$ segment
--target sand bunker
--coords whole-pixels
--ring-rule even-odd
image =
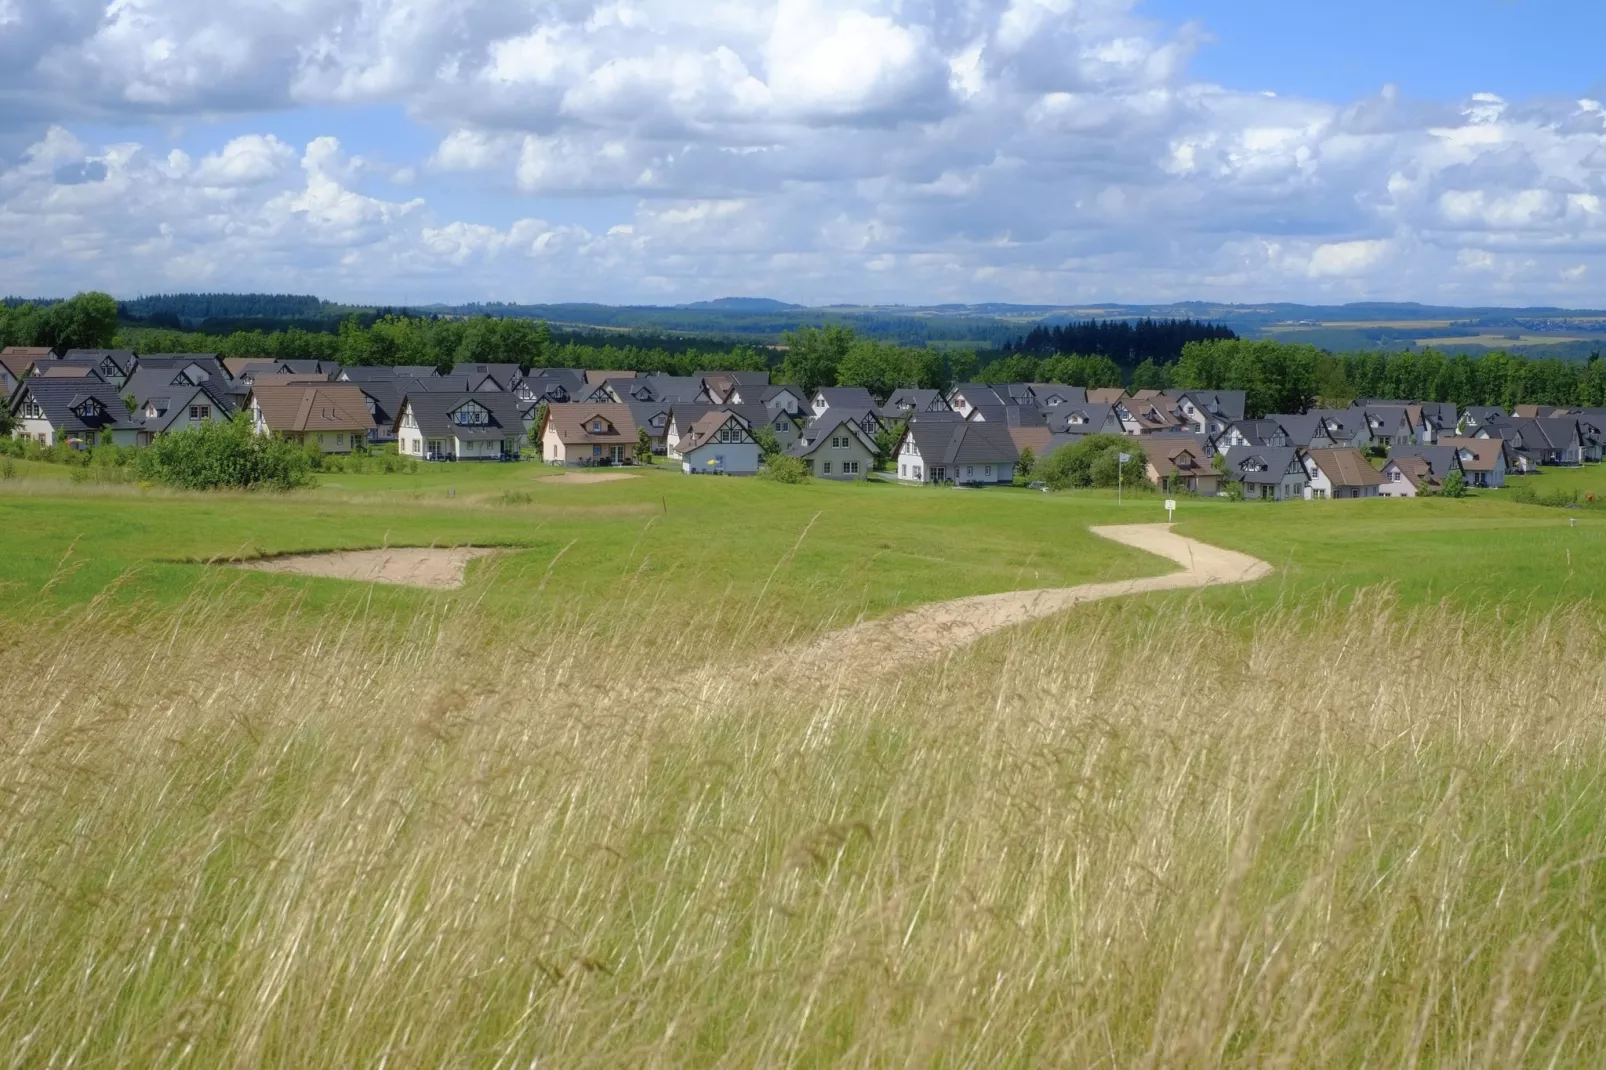
[[[562,475],[537,478],[540,483],[560,484],[588,484],[603,483],[638,478],[635,474],[626,472],[577,472]]]
[[[463,585],[468,562],[499,552],[488,548],[461,547],[457,548],[397,548],[290,555],[238,563],[236,567],[258,571],[444,589],[458,588]]]

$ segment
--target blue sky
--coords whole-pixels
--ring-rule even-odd
[[[1557,0],[1361,0],[1303,2],[1288,0],[1147,0],[1141,10],[1174,25],[1196,20],[1214,37],[1191,65],[1195,75],[1236,88],[1341,100],[1367,96],[1390,82],[1412,96],[1448,100],[1483,91],[1516,98],[1550,95],[1575,96],[1602,92],[1606,77],[1606,4]]]
[[[0,292],[58,294],[94,286],[122,294],[182,289],[289,290],[355,300],[683,301],[746,293],[810,302],[1273,300],[1601,305],[1606,255],[1606,5],[1495,2],[1298,4],[1245,0],[728,0],[716,6],[649,0],[261,0],[245,6],[186,0],[19,0],[0,44]]]

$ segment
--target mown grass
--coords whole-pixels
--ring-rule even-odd
[[[165,607],[90,601],[47,627],[0,631],[10,686],[0,720],[0,1047],[14,1065],[1067,1065],[1072,1066],[1599,1065],[1606,1039],[1600,928],[1605,888],[1606,637],[1592,608],[1565,605],[1511,633],[1488,617],[1443,605],[1402,609],[1387,591],[1226,613],[1200,598],[1176,600],[1165,617],[1104,607],[1000,635],[940,663],[909,662],[866,689],[851,671],[784,686],[733,661],[714,621],[666,601],[675,647],[645,652],[656,618],[573,603],[534,605],[525,618],[487,623],[471,588],[410,612],[351,602],[311,631],[279,627],[305,610],[289,587],[274,597],[243,583]],[[787,621],[749,614],[762,646],[783,643]]]

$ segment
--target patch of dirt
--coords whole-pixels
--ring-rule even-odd
[[[464,585],[466,567],[470,561],[500,552],[491,548],[461,547],[457,548],[395,548],[288,555],[238,563],[235,567],[258,571],[413,586],[434,589],[454,589]]]
[[[634,473],[622,472],[575,472],[562,475],[545,477],[538,477],[538,481],[544,484],[589,484],[604,483],[639,478]]]
[[[1258,559],[1174,534],[1169,523],[1092,527],[1093,534],[1172,560],[1183,567],[1181,571],[1159,576],[1058,588],[1029,590],[977,596],[920,606],[899,614],[826,633],[805,644],[770,657],[756,675],[798,675],[815,681],[851,662],[857,673],[869,666],[932,658],[969,644],[1000,629],[1045,618],[1087,602],[1151,592],[1250,582],[1271,574],[1272,566]]]

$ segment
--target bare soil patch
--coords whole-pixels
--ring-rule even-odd
[[[466,567],[470,561],[497,553],[496,549],[469,547],[447,548],[420,548],[412,547],[290,555],[237,563],[236,567],[258,571],[413,586],[435,589],[453,589],[464,585]]]
[[[639,478],[634,473],[622,472],[575,472],[556,476],[538,477],[538,481],[542,483],[561,484],[589,484],[604,483]]]

